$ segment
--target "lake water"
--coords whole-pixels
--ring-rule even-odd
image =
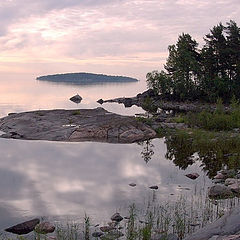
[[[152,192],[148,187],[157,184],[159,188],[155,193],[160,201],[166,201],[174,199],[183,194],[199,197],[211,182],[202,170],[199,162],[194,163],[184,171],[175,166],[173,162],[165,158],[167,149],[163,139],[155,139],[151,142],[154,153],[147,164],[144,160],[142,152],[146,151],[147,143],[119,144],[98,143],[90,142],[68,143],[41,141],[31,141],[4,139],[0,139],[0,147],[1,151],[0,160],[0,230],[27,219],[38,216],[46,216],[55,220],[61,220],[83,219],[86,212],[95,223],[107,222],[110,216],[117,210],[124,213],[130,204],[134,202],[142,204],[147,201]],[[147,88],[144,80],[134,83],[81,86],[35,81],[36,76],[23,74],[16,75],[2,74],[0,82],[0,117],[6,116],[9,112],[17,112],[41,109],[51,109],[62,108],[66,109],[99,107],[97,100],[101,98],[106,99],[125,96],[133,96]],[[132,115],[145,112],[139,107],[126,108],[118,104],[104,104],[103,106],[106,110],[127,115]],[[77,93],[83,97],[83,101],[78,105],[68,100]],[[192,172],[198,172],[200,176],[195,182],[183,175]],[[128,183],[136,183],[137,187],[130,187]]]

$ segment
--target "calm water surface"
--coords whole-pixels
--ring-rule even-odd
[[[153,192],[148,187],[152,185],[159,185],[159,190],[155,193],[161,201],[167,201],[176,198],[182,194],[186,194],[197,197],[208,186],[210,181],[201,170],[200,163],[196,163],[189,167],[185,171],[181,170],[170,161],[165,158],[166,146],[163,139],[156,139],[152,141],[154,154],[148,163],[144,162],[143,153],[147,143],[139,144],[114,144],[87,142],[79,143],[66,143],[42,141],[31,141],[0,139],[0,147],[1,151],[0,160],[0,230],[4,228],[34,216],[45,216],[55,219],[82,219],[86,212],[96,223],[106,221],[116,210],[125,212],[130,203],[144,203]],[[66,108],[64,109],[100,107],[96,102],[100,98],[105,99],[124,96],[133,96],[146,89],[145,82],[103,85],[77,86],[36,81],[35,76],[23,74],[13,75],[6,74],[1,76],[0,85],[0,117],[4,116],[11,112],[16,112],[41,109]],[[126,115],[132,115],[145,112],[138,107],[126,108],[117,104],[107,104],[102,106],[107,110]],[[84,98],[78,106],[67,99],[72,96],[78,93]],[[194,182],[183,175],[190,172],[198,172],[202,175]],[[136,187],[132,188],[128,184],[134,182]]]

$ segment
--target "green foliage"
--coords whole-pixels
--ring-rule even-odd
[[[232,135],[232,133],[224,132],[211,132],[199,129],[193,129],[190,131],[182,130],[178,130],[170,133],[165,136],[165,141],[167,148],[166,158],[174,162],[175,165],[182,169],[186,169],[190,165],[191,165],[198,160],[202,162],[203,170],[205,170],[210,178],[214,177],[216,173],[224,168],[231,169],[240,169],[240,164],[239,160],[240,154],[240,139],[239,135]]]
[[[80,115],[81,114],[80,110],[77,110],[73,111],[72,115]]]
[[[225,112],[224,107],[221,100],[218,100],[217,107],[216,105],[216,110],[212,113],[208,111],[205,110],[199,113],[189,113],[185,116],[184,121],[187,124],[191,127],[199,127],[208,130],[212,130],[217,131],[226,130],[224,131],[232,130],[235,128],[240,128],[240,106],[235,98],[233,98],[231,103],[229,112]]]
[[[206,35],[204,39],[205,43],[202,49],[198,49],[198,43],[188,34],[184,33],[180,35],[176,44],[168,47],[169,55],[166,63],[164,67],[166,71],[154,71],[146,75],[148,87],[153,89],[165,98],[173,100],[179,100],[183,101],[188,100],[196,100],[200,99],[205,101],[216,102],[219,97],[225,102],[230,102],[231,98],[235,95],[237,99],[240,99],[240,29],[235,22],[231,20],[230,22],[227,22],[225,26],[221,23],[211,29],[209,34]]]

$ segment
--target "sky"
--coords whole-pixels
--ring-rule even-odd
[[[176,42],[179,34],[188,33],[202,45],[203,37],[212,27],[220,22],[225,23],[231,19],[235,21],[240,25],[240,5],[239,0],[111,0],[0,0],[0,73],[32,73],[39,75],[67,72],[90,72],[123,75],[144,78],[147,72],[158,69],[162,69],[168,55],[167,46]]]

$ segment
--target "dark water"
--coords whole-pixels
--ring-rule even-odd
[[[87,142],[77,143],[65,143],[41,141],[29,141],[0,139],[0,217],[0,230],[4,228],[23,220],[38,216],[45,216],[55,219],[82,219],[86,212],[96,223],[106,221],[116,210],[124,212],[131,203],[144,203],[153,192],[148,187],[152,185],[159,185],[159,190],[155,192],[160,201],[170,201],[183,194],[199,197],[207,188],[210,183],[209,179],[203,171],[200,162],[196,162],[182,170],[166,157],[167,149],[164,139],[154,139],[151,143],[133,144],[114,144]],[[78,86],[56,84],[35,81],[33,76],[24,75],[16,76],[3,75],[0,84],[0,117],[10,112],[16,112],[40,109],[63,108],[90,108],[100,106],[96,102],[100,97],[105,99],[124,96],[132,96],[146,89],[144,81],[130,84]],[[145,112],[141,109],[136,107],[125,109],[122,105],[114,104],[107,104],[102,106],[107,110],[128,115]],[[67,99],[78,93],[84,98],[78,106]],[[183,175],[191,172],[198,172],[201,177],[194,181]],[[127,184],[134,182],[138,185],[133,188]]]

